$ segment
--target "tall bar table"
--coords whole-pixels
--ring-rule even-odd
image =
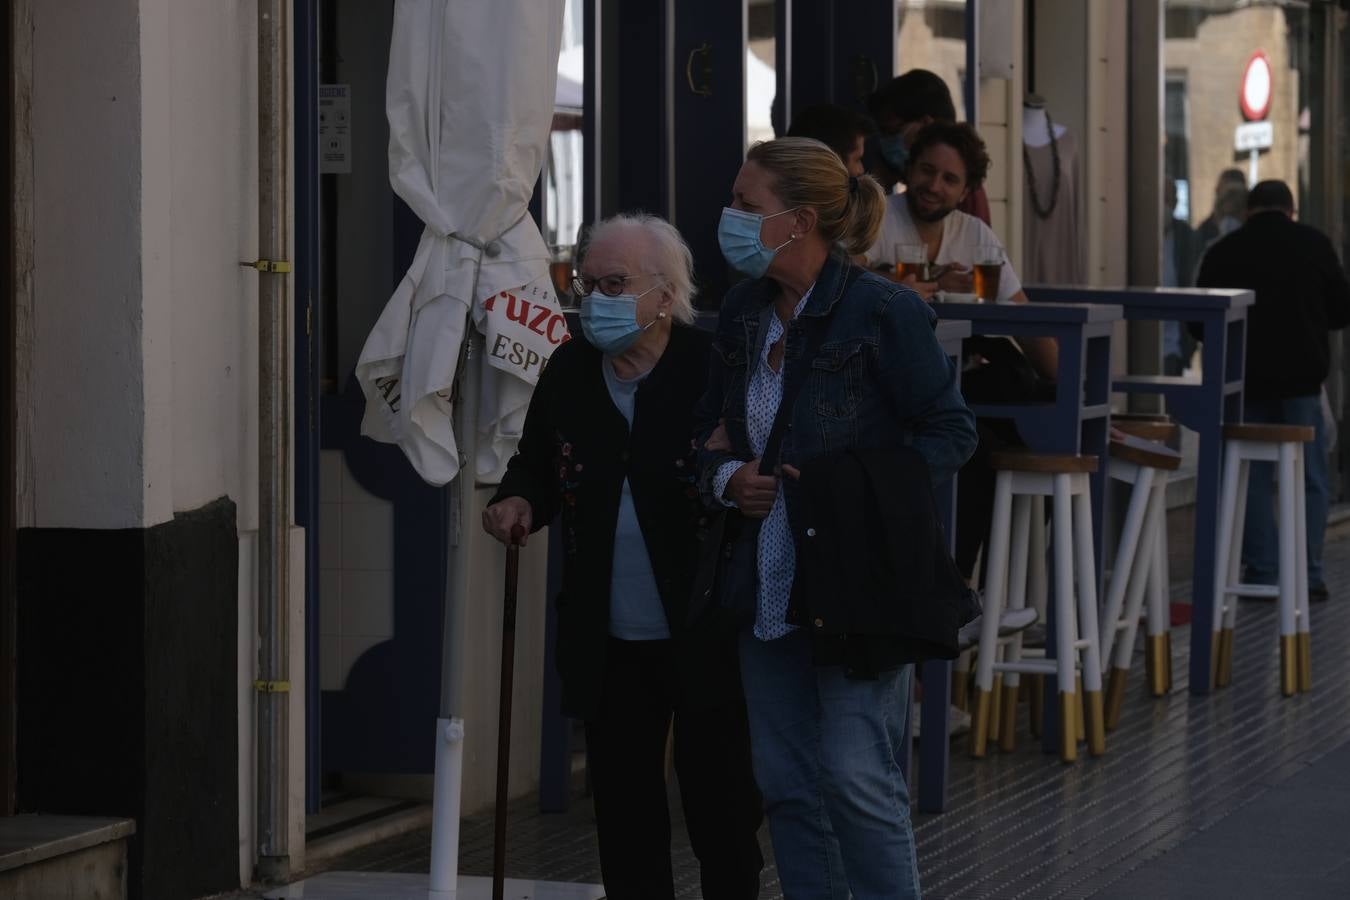
[[[1040,303],[1014,304],[958,303],[945,302],[932,304],[940,319],[969,322],[973,335],[1056,338],[1059,348],[1055,400],[1042,402],[969,404],[978,417],[1012,419],[1031,449],[1042,452],[1083,454],[1100,457],[1102,462],[1092,480],[1093,529],[1098,583],[1101,578],[1103,505],[1110,409],[1110,342],[1114,324],[1124,316],[1120,305]],[[931,685],[939,676],[925,668],[922,734],[938,736],[946,754],[946,721],[949,704],[949,687],[940,688],[944,696],[939,710],[930,710],[939,697],[930,695]],[[921,739],[919,810],[939,812],[945,804],[945,778],[940,785],[930,781],[924,771],[933,741]],[[1047,676],[1043,742],[1048,752],[1054,752],[1057,723],[1056,679]],[[1049,617],[1047,646],[1053,647],[1053,616]]]
[[[1168,412],[1199,436],[1192,586],[1192,619],[1189,682],[1192,693],[1207,694],[1212,690],[1212,642],[1209,624],[1213,618],[1218,506],[1223,447],[1222,425],[1242,422],[1247,310],[1256,300],[1251,290],[1219,289],[1040,287],[1026,287],[1027,296],[1035,302],[1098,304],[1109,303],[1120,305],[1127,320],[1194,322],[1203,326],[1200,377],[1129,375],[1113,380],[1115,392],[1156,394],[1165,397]]]

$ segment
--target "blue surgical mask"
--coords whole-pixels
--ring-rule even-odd
[[[627,294],[611,297],[595,291],[581,300],[579,315],[583,333],[589,342],[607,356],[619,356],[633,345],[643,332],[656,323],[656,319],[644,326],[637,324],[637,300],[656,289],[658,285],[638,295]]]
[[[726,207],[722,213],[718,229],[719,244],[726,261],[736,269],[754,278],[758,278],[764,275],[776,253],[794,240],[795,236],[777,247],[769,248],[764,246],[761,239],[762,221],[795,211],[796,207],[766,216]]]
[[[909,159],[909,151],[901,134],[897,133],[879,136],[878,141],[879,151],[885,163],[898,174],[903,175],[907,167]]]

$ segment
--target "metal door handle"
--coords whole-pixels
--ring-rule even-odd
[[[686,63],[686,79],[690,92],[699,96],[707,97],[712,95],[712,80],[711,45],[705,41],[702,45],[690,51]],[[697,61],[697,73],[701,78],[696,81],[696,59]]]
[[[854,87],[857,99],[860,103],[865,103],[878,86],[879,82],[878,68],[874,60],[867,56],[859,55],[853,58],[852,66]]]

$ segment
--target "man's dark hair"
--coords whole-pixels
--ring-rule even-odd
[[[835,104],[821,103],[801,110],[794,118],[785,136],[813,138],[825,144],[844,160],[855,150],[858,137],[866,137],[875,130],[869,119],[853,110]]]
[[[877,119],[888,112],[903,122],[915,122],[927,116],[938,122],[954,122],[957,116],[950,90],[940,76],[928,70],[912,69],[882,85],[869,97],[868,108],[873,118]]]
[[[1295,207],[1295,203],[1291,190],[1285,182],[1278,180],[1268,180],[1257,183],[1251,190],[1247,198],[1247,210],[1268,209],[1278,210],[1293,214]]]
[[[948,145],[961,156],[966,169],[966,187],[972,191],[984,183],[991,161],[985,143],[972,126],[966,123],[946,122],[932,122],[919,131],[910,149],[909,159],[912,166],[928,148],[938,145]]]

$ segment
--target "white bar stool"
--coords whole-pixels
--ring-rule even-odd
[[[1219,688],[1231,683],[1234,631],[1238,601],[1241,596],[1276,598],[1279,604],[1279,619],[1281,691],[1285,697],[1311,688],[1310,635],[1307,576],[1306,506],[1304,482],[1303,444],[1314,440],[1314,429],[1309,426],[1253,423],[1224,426],[1225,452],[1217,549],[1212,651],[1214,684]],[[1241,558],[1250,467],[1252,461],[1275,462],[1278,500],[1279,578],[1277,586],[1241,583]]]
[[[1146,594],[1148,638],[1146,664],[1151,694],[1163,697],[1171,688],[1170,614],[1168,599],[1166,500],[1168,473],[1180,467],[1181,455],[1159,442],[1176,436],[1179,427],[1161,422],[1122,422],[1115,425],[1126,437],[1110,441],[1110,478],[1133,485],[1121,531],[1103,609],[1100,644],[1105,675],[1108,671],[1105,721],[1107,729],[1114,729],[1119,721],[1140,620]]]
[[[1096,457],[1015,452],[994,453],[990,459],[997,476],[985,583],[983,625],[976,668],[971,754],[983,758],[990,733],[995,671],[1017,676],[1024,674],[1057,674],[1061,717],[1061,758],[1068,763],[1075,760],[1084,697],[1078,695],[1077,678],[1080,667],[1088,711],[1085,730],[1090,754],[1099,755],[1106,750],[1089,477],[1097,468]],[[1006,600],[1013,609],[1025,602],[1033,499],[1051,497],[1056,637],[1054,658],[1022,659],[1020,633],[1005,642],[1004,659],[1000,659],[998,625]],[[1015,703],[1017,682],[1004,687],[1004,734]]]

